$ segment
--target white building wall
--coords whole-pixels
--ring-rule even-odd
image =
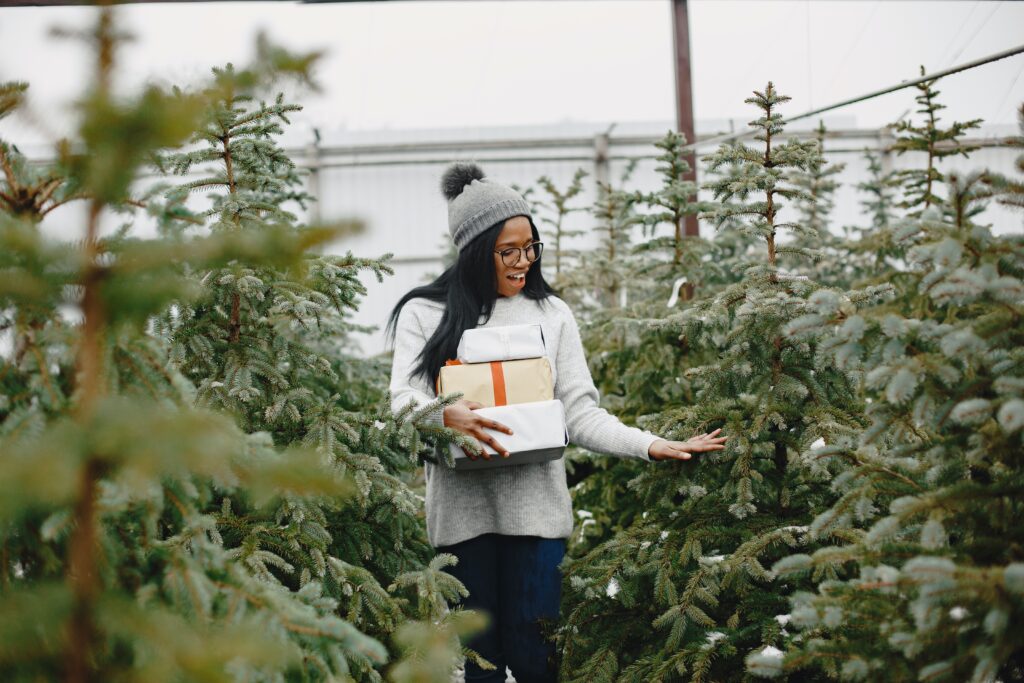
[[[405,292],[439,274],[450,239],[447,228],[447,206],[438,186],[441,174],[451,160],[476,160],[488,176],[505,183],[530,188],[542,174],[550,177],[559,188],[566,189],[578,167],[588,170],[583,193],[575,198],[573,206],[590,206],[595,198],[593,137],[608,127],[596,124],[444,131],[402,131],[389,138],[385,132],[373,132],[371,140],[353,135],[344,142],[362,148],[371,141],[383,145],[404,145],[412,139],[437,146],[426,150],[331,157],[352,165],[324,169],[322,176],[322,218],[326,220],[354,215],[364,219],[369,227],[364,234],[340,241],[330,251],[368,257],[393,252],[395,274],[379,284],[370,273],[361,278],[369,292],[354,322],[378,327],[378,331],[362,336],[362,353],[371,355],[385,350],[383,331],[390,311]],[[608,177],[616,183],[631,157],[642,157],[626,188],[652,192],[660,184],[654,157],[660,150],[650,144],[672,127],[671,122],[650,122],[616,126],[612,133]],[[867,130],[861,138],[828,139],[825,151],[829,161],[847,164],[837,179],[840,184],[830,224],[838,231],[843,225],[867,225],[859,204],[863,197],[855,185],[867,179],[867,163],[859,149],[878,146],[878,139]],[[939,166],[944,173],[986,167],[1013,174],[1013,160],[1020,151],[1002,148],[984,148],[973,153],[969,159],[950,157]],[[567,246],[582,248],[597,246],[599,235],[588,230],[597,223],[587,212],[569,214],[565,227],[589,232]],[[1022,230],[1021,216],[995,206],[980,216],[1000,233]],[[911,168],[924,162],[919,153],[890,156],[891,168]],[[515,140],[573,138],[578,143],[557,147],[535,147]],[[730,131],[730,122],[716,121],[698,127],[698,135]],[[849,118],[825,119],[829,130],[854,128]],[[978,137],[1015,134],[1009,126],[982,130]],[[483,149],[472,144],[487,140],[504,141],[500,149]],[[711,237],[712,227],[701,223],[701,235]],[[652,141],[626,144],[622,140],[639,138]],[[668,235],[669,225],[659,227],[658,235]],[[536,220],[543,240],[546,226]],[[801,127],[804,131],[817,125],[816,120]],[[324,149],[332,149],[332,141],[324,140]],[[790,220],[784,208],[779,220]],[[544,196],[537,186],[533,199]],[[793,124],[786,133],[801,130]],[[746,122],[731,122],[737,129]],[[705,190],[701,197],[712,198]]]
[[[438,185],[444,168],[454,160],[476,160],[488,176],[505,183],[531,188],[545,174],[564,190],[578,167],[591,173],[584,180],[584,192],[575,198],[574,206],[589,207],[595,199],[595,136],[610,129],[606,123],[571,123],[542,126],[322,133],[318,158],[306,149],[289,150],[299,165],[320,165],[309,185],[321,199],[306,211],[295,205],[291,210],[308,222],[361,218],[367,229],[330,245],[328,252],[376,258],[391,252],[394,274],[380,283],[369,271],[360,277],[368,292],[352,322],[377,329],[359,337],[361,347],[350,352],[371,356],[385,351],[383,330],[390,312],[403,293],[439,274],[450,240],[447,225],[447,205]],[[617,124],[610,132],[608,178],[616,184],[629,158],[643,157],[626,188],[651,192],[660,185],[654,158],[659,151],[652,143],[672,127],[672,121]],[[859,136],[827,140],[826,151],[829,161],[848,164],[840,175],[831,224],[838,231],[843,225],[866,225],[859,204],[863,197],[854,187],[867,178],[867,164],[859,150],[867,146],[876,148],[879,140],[872,131],[860,131]],[[1015,175],[1013,163],[1019,149],[987,147],[974,152],[969,158],[951,157],[942,162],[939,170],[963,172],[985,167]],[[44,232],[61,239],[80,239],[85,218],[85,203],[77,202],[54,211],[43,223]],[[999,233],[1022,232],[1022,214],[992,206],[979,217]],[[567,245],[574,248],[595,247],[601,237],[590,230],[597,222],[586,212],[570,213],[564,226],[589,232]],[[127,222],[134,224],[134,235],[155,235],[155,226],[144,214],[131,217],[105,213],[101,224],[106,234]],[[702,136],[740,130],[747,121],[698,121],[698,134]],[[924,162],[920,153],[889,156],[893,169],[919,166]],[[1019,132],[1011,125],[973,131],[979,138],[1014,135]],[[846,117],[824,118],[829,130],[853,131],[855,122]],[[785,135],[817,126],[816,120],[789,126]],[[198,194],[190,207],[200,209],[205,201]],[[160,179],[147,177],[138,184],[140,189]],[[701,235],[711,237],[711,226],[701,224]],[[656,234],[667,235],[670,226],[661,226]],[[545,225],[535,220],[545,240]],[[713,148],[705,147],[699,153],[707,155]],[[544,196],[537,187],[533,199]],[[788,220],[784,210],[779,220]]]

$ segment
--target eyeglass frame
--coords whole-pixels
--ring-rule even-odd
[[[494,250],[494,253],[500,255],[503,264],[507,267],[513,267],[519,264],[522,259],[526,258],[527,262],[533,263],[541,258],[544,247],[544,243],[538,240],[529,244],[524,247],[510,247],[500,250]],[[509,251],[517,250],[519,252],[515,261],[511,264],[506,263],[503,253]],[[526,255],[526,250],[537,245],[541,246],[536,258],[531,261]]]

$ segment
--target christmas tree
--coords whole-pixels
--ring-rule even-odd
[[[822,456],[847,458],[852,467],[832,483],[839,500],[816,517],[809,534],[830,544],[818,550],[785,558],[774,567],[783,583],[811,574],[817,589],[792,596],[791,621],[801,632],[791,638],[786,654],[759,672],[777,676],[790,671],[820,670],[841,680],[968,681],[1019,680],[1024,674],[1024,641],[1021,630],[1024,565],[1018,497],[1024,424],[1024,324],[1024,242],[1019,235],[998,236],[973,218],[992,195],[992,171],[948,175],[945,200],[924,210],[897,233],[906,255],[911,287],[879,305],[860,307],[825,345],[836,365],[862,379],[870,423],[853,438],[822,449]],[[1009,189],[1012,181],[993,186]]]
[[[770,85],[747,100],[763,112],[754,122],[763,150],[740,144],[724,145],[708,158],[708,170],[729,169],[709,184],[718,203],[705,215],[759,245],[760,259],[750,263],[741,280],[646,325],[654,329],[670,330],[711,361],[688,371],[694,395],[639,421],[665,438],[681,439],[719,427],[731,437],[726,450],[687,464],[667,462],[646,466],[625,485],[630,507],[642,509],[630,525],[569,563],[564,623],[558,631],[565,680],[736,680],[744,676],[746,654],[782,646],[782,627],[775,617],[786,609],[785,593],[772,585],[768,566],[804,541],[804,528],[830,497],[827,468],[807,467],[803,458],[819,439],[849,433],[857,428],[858,399],[843,373],[818,361],[815,339],[803,333],[809,318],[835,320],[844,317],[853,305],[842,292],[821,287],[805,277],[785,274],[776,261],[782,252],[813,256],[806,248],[778,243],[779,231],[801,234],[810,227],[777,220],[783,199],[810,201],[810,195],[794,185],[790,175],[820,162],[817,142],[776,141],[782,130],[777,106],[787,100]]]
[[[864,156],[868,166],[868,178],[855,186],[864,196],[860,202],[863,213],[871,218],[868,225],[846,228],[848,242],[846,250],[848,259],[853,272],[851,282],[857,285],[870,282],[881,283],[892,272],[894,260],[902,258],[903,247],[893,239],[893,232],[897,225],[897,209],[895,197],[901,181],[891,172],[885,172],[878,155],[865,149]]]
[[[637,202],[651,209],[643,215],[643,226],[654,236],[637,246],[637,254],[663,250],[671,252],[671,258],[664,260],[664,265],[659,268],[655,265],[649,276],[658,281],[668,280],[659,271],[668,270],[669,274],[678,278],[684,271],[691,279],[686,282],[685,298],[692,296],[693,280],[699,274],[701,258],[708,253],[708,245],[697,237],[684,235],[684,224],[687,216],[693,216],[709,207],[696,200],[697,184],[685,178],[691,169],[685,158],[686,139],[684,135],[670,131],[654,145],[662,151],[655,159],[660,165],[656,167],[662,181],[662,187],[651,193],[637,192],[634,198]],[[656,237],[657,226],[669,224],[671,232],[667,237]],[[673,279],[673,287],[679,280]],[[679,295],[674,289],[672,295]]]
[[[551,229],[546,232],[555,265],[554,280],[556,287],[563,268],[563,263],[570,261],[576,252],[566,244],[572,238],[584,234],[584,230],[570,230],[565,224],[566,217],[575,212],[583,211],[586,207],[570,206],[571,201],[583,191],[582,180],[588,175],[584,169],[577,169],[565,190],[560,190],[548,176],[541,176],[536,183],[546,194],[544,198],[537,201],[531,210],[540,214],[538,230],[547,224]],[[544,211],[537,212],[537,208]]]
[[[442,570],[453,558],[443,555],[434,559],[422,522],[421,499],[409,488],[419,456],[427,449],[416,423],[423,411],[393,417],[386,391],[386,359],[365,361],[346,351],[352,332],[360,329],[345,320],[366,290],[358,278],[359,270],[370,269],[378,279],[391,272],[386,255],[379,259],[357,258],[349,252],[343,256],[309,255],[297,269],[262,268],[239,259],[220,271],[193,272],[202,294],[194,304],[174,307],[161,321],[172,350],[172,360],[199,387],[199,401],[231,411],[245,430],[270,433],[277,445],[302,444],[314,448],[358,483],[353,500],[319,500],[313,505],[286,501],[271,514],[225,509],[219,518],[246,562],[296,590],[313,580],[321,583],[349,620],[384,642],[405,620],[432,619],[449,628],[446,604],[459,584]],[[284,207],[289,201],[303,205],[312,198],[301,190],[302,175],[274,140],[288,113],[301,107],[284,103],[280,93],[272,105],[255,101],[256,83],[228,68],[216,69],[206,125],[190,141],[199,148],[162,155],[159,166],[185,175],[197,164],[214,164],[206,176],[164,191],[169,203],[200,191],[210,194],[210,207],[201,217],[215,219],[209,227],[212,232],[258,233],[277,226],[299,238],[309,229]],[[420,589],[414,601],[404,596],[413,586]],[[349,223],[335,226],[342,231],[359,228]],[[364,673],[374,679],[375,671],[364,666]]]
[[[579,253],[577,262],[560,272],[557,284],[562,297],[570,304],[578,317],[586,320],[606,309],[619,307],[628,295],[626,289],[633,263],[629,257],[633,240],[632,230],[642,219],[635,210],[635,197],[625,189],[637,165],[637,160],[628,162],[616,182],[595,180],[595,200],[587,211],[597,220],[592,230],[598,234],[598,248]]]
[[[835,177],[845,169],[845,163],[827,163],[824,153],[824,143],[828,133],[822,121],[814,132],[820,153],[809,165],[806,171],[796,171],[791,176],[794,185],[806,193],[807,199],[799,198],[793,203],[798,215],[797,223],[808,228],[801,238],[801,245],[811,248],[816,256],[811,262],[801,256],[791,259],[782,259],[792,272],[804,273],[820,284],[842,288],[848,287],[854,275],[854,269],[849,262],[849,255],[845,243],[850,236],[833,234],[829,225],[829,216],[834,207],[834,195],[839,185]]]
[[[684,217],[697,213],[703,205],[695,201],[696,184],[683,178],[690,169],[684,158],[685,137],[671,131],[655,145],[661,150],[656,168],[663,182],[658,192],[644,193],[600,184],[597,199],[590,212],[600,220],[595,229],[603,235],[601,247],[584,256],[585,263],[602,265],[567,274],[574,281],[598,284],[595,272],[613,274],[601,279],[607,282],[609,307],[588,312],[580,333],[587,351],[595,384],[601,392],[603,406],[627,422],[635,422],[640,415],[658,412],[671,405],[692,400],[690,383],[682,378],[687,368],[699,363],[696,351],[685,346],[671,330],[652,328],[643,321],[659,318],[682,297],[684,302],[692,290],[691,282],[703,282],[710,245],[699,238],[682,235]],[[638,472],[638,463],[575,453],[567,460],[575,503],[584,519],[571,544],[579,551],[606,540],[619,529],[629,525],[638,512],[635,505],[627,504],[627,484]],[[637,226],[654,236],[662,223],[670,226],[672,235],[655,236],[637,244],[632,233]],[[636,166],[635,160],[627,166],[625,178],[629,178]]]
[[[139,97],[124,99],[110,87],[121,33],[109,8],[104,8],[93,31],[81,34],[97,47],[96,79],[80,101],[79,142],[60,141],[57,164],[41,169],[29,165],[14,145],[0,140],[4,174],[0,189],[0,320],[15,344],[0,360],[1,600],[4,618],[0,667],[14,680],[109,680],[128,676],[151,680],[382,680],[378,667],[391,662],[393,680],[448,680],[459,653],[457,636],[481,623],[445,605],[465,589],[443,570],[451,557],[429,557],[412,495],[400,477],[422,445],[416,425],[391,419],[385,390],[353,359],[320,360],[338,328],[325,323],[318,334],[296,335],[327,303],[352,305],[358,292],[351,272],[365,262],[338,263],[309,253],[344,233],[336,226],[299,226],[280,208],[294,168],[265,138],[274,128],[264,120],[285,113],[280,102],[249,117],[253,137],[229,149],[226,178],[238,193],[217,198],[207,215],[188,210],[178,189],[159,200],[166,187],[135,190],[145,164],[173,158],[166,151],[195,139],[209,140],[214,119],[236,123],[243,90],[288,73],[303,77],[310,62],[260,40],[257,62],[252,69],[219,71],[211,85],[192,94],[149,87]],[[74,199],[89,207],[79,241],[49,242],[38,225],[49,210]],[[158,239],[133,238],[130,222],[109,235],[99,230],[103,212],[131,213],[140,207],[158,219]],[[18,82],[0,87],[3,114],[17,107],[27,86]],[[201,318],[208,345],[175,334]],[[201,226],[209,215],[217,218],[209,230],[190,235],[183,225]],[[269,273],[280,290],[261,290],[254,280]],[[264,343],[284,350],[280,357],[259,356]],[[274,297],[275,307],[257,310],[261,295]],[[220,392],[204,371],[231,386]],[[230,344],[253,344],[231,358]]]
[[[935,193],[946,177],[936,166],[946,157],[959,154],[965,157],[978,147],[965,145],[959,140],[968,130],[979,127],[981,119],[974,119],[964,122],[954,122],[947,128],[940,128],[938,112],[946,107],[936,100],[941,92],[933,88],[938,79],[931,79],[915,85],[919,92],[915,100],[920,107],[917,112],[923,116],[923,121],[916,125],[909,121],[901,120],[893,124],[895,131],[904,135],[898,135],[893,147],[899,156],[910,150],[926,153],[925,166],[898,170],[893,173],[903,191],[903,198],[897,206],[909,209],[908,216],[918,216],[927,208],[934,205],[942,205],[942,198]],[[923,64],[920,68],[922,77],[926,73]]]

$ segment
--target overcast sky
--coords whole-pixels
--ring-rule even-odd
[[[458,127],[584,121],[674,120],[670,0],[460,1],[445,2],[375,2],[309,5],[284,2],[165,3],[119,6],[120,17],[139,40],[122,51],[119,85],[133,87],[149,78],[161,83],[188,83],[209,73],[209,66],[248,61],[257,30],[264,28],[274,41],[295,50],[325,49],[328,53],[316,73],[325,93],[303,96],[293,132],[305,139],[309,130]],[[782,113],[791,115],[917,76],[920,63],[931,72],[1024,43],[1024,2],[799,2],[691,0],[690,8],[695,118],[753,117],[743,99],[772,79],[778,90],[794,98]],[[77,43],[47,37],[51,24],[84,28],[97,11],[90,7],[0,8],[0,80],[29,80],[32,116],[0,122],[0,135],[29,145],[71,133],[67,105],[91,72],[87,49]],[[982,117],[988,123],[1015,123],[1014,109],[1024,98],[1024,54],[946,78],[940,85],[946,120]],[[890,122],[914,105],[912,88],[834,112],[866,128]]]

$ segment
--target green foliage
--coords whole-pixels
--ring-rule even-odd
[[[970,152],[959,140],[978,120],[940,128],[934,81],[919,85],[922,124],[899,123],[896,150],[925,152],[923,167],[887,173],[870,153],[861,225],[831,231],[828,216],[842,166],[827,163],[818,139],[782,141],[782,97],[771,84],[745,101],[757,107],[755,146],[733,141],[705,157],[701,176],[715,201],[697,202],[680,135],[670,132],[657,145],[661,188],[649,193],[626,190],[635,160],[615,183],[600,183],[591,214],[603,241],[590,253],[569,253],[563,221],[582,188],[582,170],[564,191],[542,177],[546,203],[523,191],[553,231],[558,284],[581,318],[591,369],[607,408],[625,420],[677,441],[721,426],[728,448],[681,462],[641,463],[571,451],[566,463],[580,523],[570,539],[558,643],[565,681],[866,680],[1017,680],[1024,677],[1024,521],[1021,507],[1024,418],[1024,239],[979,222],[987,203],[1020,208],[1021,179],[994,170],[941,174],[935,166],[945,156]],[[0,356],[0,664],[6,680],[447,681],[464,657],[492,666],[459,642],[484,626],[484,615],[447,606],[467,593],[426,541],[415,480],[420,456],[466,437],[421,419],[450,398],[391,414],[386,358],[359,359],[349,352],[365,269],[380,279],[391,273],[387,258],[326,255],[328,245],[360,224],[302,225],[293,208],[306,206],[302,172],[275,142],[297,105],[266,95],[285,77],[317,89],[308,72],[318,53],[294,55],[259,38],[252,66],[218,68],[195,90],[149,88],[128,99],[110,90],[120,35],[109,7],[84,37],[97,48],[96,74],[80,100],[77,139],[59,141],[52,166],[30,165],[14,144],[0,139],[0,330],[9,343]],[[48,241],[39,226],[54,208],[84,202],[86,219],[68,242]],[[0,83],[0,119],[23,103],[27,83]],[[696,213],[716,230],[713,240],[684,237],[681,225]],[[135,236],[131,219],[141,210],[158,223],[156,239]],[[105,212],[129,217],[112,233],[99,230]],[[143,189],[138,182],[148,168],[165,176]]]
[[[1021,412],[1024,387],[1022,304],[1024,295],[1024,243],[1018,235],[1001,238],[970,219],[972,207],[989,198],[980,173],[949,177],[946,205],[927,210],[903,234],[917,295],[930,303],[924,316],[906,317],[888,303],[861,307],[824,347],[835,363],[860,377],[870,402],[866,413],[871,422],[853,440],[830,454],[850,461],[850,468],[832,483],[839,499],[812,522],[811,534],[835,541],[807,558],[806,566],[775,565],[782,578],[806,569],[843,578],[819,584],[817,592],[794,597],[793,616],[802,611],[802,639],[786,657],[787,669],[816,666],[847,681],[885,674],[887,680],[1012,680],[1021,676],[1022,642],[1017,628],[1024,604],[1012,582],[1021,558],[1021,511],[1014,501],[1021,486]]]
[[[850,261],[844,238],[838,235],[833,235],[828,224],[829,215],[834,207],[833,196],[839,185],[835,177],[845,169],[846,164],[826,163],[824,155],[824,143],[827,133],[823,122],[819,122],[815,137],[819,146],[819,155],[809,163],[806,171],[795,171],[791,174],[792,182],[806,193],[806,197],[797,199],[794,206],[799,216],[798,223],[808,228],[807,234],[801,237],[798,244],[790,246],[796,249],[782,255],[782,262],[791,270],[806,273],[819,284],[836,287],[846,287],[850,285],[855,271]]]
[[[1012,178],[1004,174],[994,171],[988,171],[985,176],[984,181],[992,187],[995,193],[997,202],[1002,205],[1017,210],[1024,209],[1024,178]],[[1005,143],[1007,147],[1024,148],[1024,134],[1009,138]],[[1024,132],[1024,103],[1017,109],[1018,123],[1023,134]],[[1014,164],[1016,172],[1024,174],[1024,155],[1020,155]]]
[[[585,318],[596,311],[620,306],[623,298],[628,296],[627,290],[635,261],[629,258],[633,241],[632,229],[643,221],[635,209],[635,195],[624,189],[637,165],[635,160],[628,163],[616,183],[596,181],[596,201],[588,210],[597,220],[593,229],[600,235],[599,248],[579,255],[574,268],[562,270],[555,284],[578,315]]]
[[[938,112],[946,107],[937,101],[937,96],[942,93],[933,87],[937,79],[932,79],[915,85],[920,94],[914,99],[921,108],[915,110],[925,118],[919,126],[903,119],[893,124],[898,135],[893,147],[899,156],[910,150],[927,154],[924,168],[899,169],[893,173],[903,188],[903,198],[897,206],[909,209],[908,216],[917,217],[928,207],[942,205],[942,198],[936,194],[938,186],[945,180],[945,176],[936,166],[944,157],[960,154],[965,157],[978,147],[963,145],[959,140],[967,131],[980,125],[981,119],[975,119],[965,122],[954,122],[947,128],[940,128]],[[922,77],[926,73],[923,64],[920,68]]]
[[[555,269],[554,274],[556,285],[563,268],[563,260],[568,261],[576,252],[568,248],[564,242],[585,232],[580,230],[570,230],[564,226],[565,219],[569,214],[585,210],[585,207],[572,207],[569,202],[583,191],[582,180],[588,173],[582,169],[577,169],[568,187],[564,190],[560,190],[548,176],[542,176],[536,182],[547,195],[544,199],[535,202],[530,210],[542,209],[539,223],[551,226],[550,238]]]
[[[662,178],[662,187],[654,193],[636,193],[634,200],[650,207],[654,210],[643,215],[643,226],[655,235],[658,224],[669,224],[672,233],[666,238],[655,237],[646,241],[638,249],[638,253],[661,250],[671,250],[670,270],[676,274],[685,269],[692,277],[698,270],[699,259],[707,251],[706,244],[697,238],[684,235],[684,223],[687,216],[694,215],[711,207],[696,200],[697,183],[687,178],[692,169],[685,158],[686,139],[684,135],[670,131],[654,145],[663,151],[656,158],[660,165],[656,167]],[[658,280],[668,279],[655,271],[649,275]]]
[[[709,157],[710,169],[730,169],[708,184],[718,201],[705,214],[728,228],[730,241],[741,237],[757,251],[743,250],[748,264],[740,282],[708,289],[679,311],[642,320],[642,327],[684,339],[691,360],[703,359],[705,363],[683,370],[689,381],[690,398],[661,401],[641,422],[665,438],[680,439],[719,427],[732,438],[724,452],[706,455],[691,465],[667,462],[646,466],[628,481],[622,490],[643,513],[617,519],[622,531],[578,551],[569,567],[568,616],[559,634],[565,672],[592,665],[611,641],[637,643],[627,651],[618,651],[621,671],[613,680],[734,680],[743,674],[743,656],[753,649],[783,644],[776,616],[785,606],[784,592],[772,590],[769,566],[792,548],[805,547],[811,514],[829,500],[830,467],[813,470],[803,460],[819,437],[839,438],[857,428],[858,401],[846,375],[816,355],[816,336],[795,333],[806,317],[840,322],[853,307],[844,294],[779,270],[775,258],[787,248],[775,241],[780,229],[803,236],[811,227],[777,220],[782,198],[812,201],[812,195],[794,186],[789,170],[805,172],[820,162],[817,141],[780,143],[777,105],[787,100],[770,86],[750,99],[764,114],[754,122],[765,149],[726,145]]]
[[[717,226],[703,283],[691,301],[644,301],[606,316],[592,315],[585,340],[608,407],[669,439],[720,428],[731,437],[724,452],[700,455],[691,463],[574,462],[573,499],[581,519],[570,541],[559,643],[566,680],[894,680],[1015,680],[1024,676],[1020,631],[1022,566],[1019,506],[1024,401],[1021,375],[1024,243],[1019,234],[997,236],[977,218],[991,200],[1013,207],[1020,192],[1018,179],[990,170],[937,177],[932,156],[923,172],[884,173],[877,159],[869,155],[869,179],[860,185],[867,225],[832,233],[827,218],[836,170],[820,157],[820,140],[780,144],[777,105],[785,100],[770,87],[749,100],[764,112],[755,122],[763,150],[733,142],[709,156],[705,175],[720,204],[701,214]],[[925,89],[928,119],[911,137],[938,138],[935,90]],[[783,199],[793,202],[799,219],[789,224],[776,219]],[[942,152],[965,151],[955,138],[974,122],[951,131]],[[898,190],[921,201],[895,203]]]
[[[0,360],[0,607],[4,615],[0,664],[7,680],[381,680],[389,663],[396,680],[447,681],[462,653],[458,637],[480,626],[473,616],[449,613],[446,603],[463,590],[428,546],[420,516],[420,501],[408,485],[418,454],[428,449],[415,414],[391,415],[382,360],[361,360],[341,352],[355,327],[345,321],[365,290],[356,277],[361,269],[388,275],[387,260],[315,255],[353,225],[302,226],[284,204],[309,200],[298,188],[302,176],[273,139],[297,105],[255,103],[255,95],[287,75],[305,82],[314,55],[292,55],[259,38],[254,66],[236,71],[230,64],[195,92],[151,88],[132,99],[116,98],[110,88],[119,34],[111,8],[104,8],[92,33],[82,34],[100,53],[95,82],[82,100],[78,145],[61,140],[53,167],[32,168],[12,144],[0,140],[0,324],[14,343]],[[74,200],[88,202],[87,221],[76,242],[49,242],[38,225],[53,208]],[[157,219],[157,239],[135,238],[129,222],[110,235],[100,234],[99,217],[106,210],[129,214],[140,208]],[[165,171],[199,170],[201,179],[176,186],[161,181],[139,192],[137,180],[150,163]],[[0,88],[3,113],[19,105],[25,86],[11,83]],[[210,208],[197,212],[187,203],[203,194]]]

